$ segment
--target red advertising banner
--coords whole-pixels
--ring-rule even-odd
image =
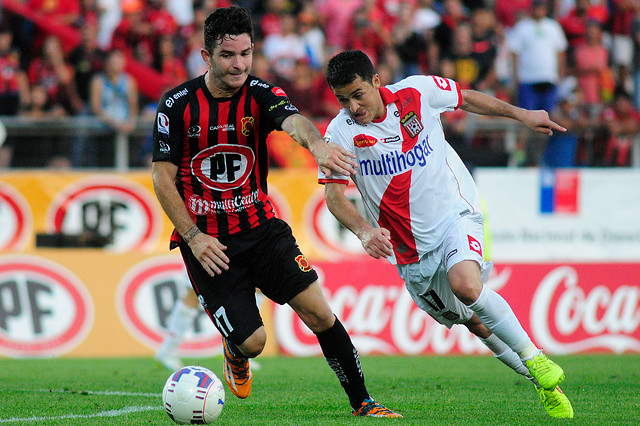
[[[640,265],[636,263],[603,264],[503,264],[495,266],[487,285],[501,294],[510,304],[522,325],[536,344],[550,354],[561,354],[583,352],[640,352]],[[410,297],[394,266],[382,261],[372,260],[336,263],[320,263],[313,266],[320,272],[327,297],[334,311],[343,322],[361,354],[429,354],[456,354],[487,353],[488,351],[464,326],[458,325],[448,329],[438,324],[416,306]],[[321,354],[315,338],[288,307],[275,306],[274,323],[281,352],[296,356]]]

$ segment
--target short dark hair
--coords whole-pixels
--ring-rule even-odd
[[[368,56],[363,52],[359,50],[344,51],[331,58],[327,66],[326,76],[328,84],[332,88],[342,87],[350,84],[359,76],[366,82],[372,82],[373,78],[376,73],[374,66]]]
[[[231,7],[218,8],[209,14],[205,20],[204,27],[204,45],[207,50],[212,51],[218,44],[222,43],[223,38],[228,35],[233,36],[237,36],[246,33],[249,35],[252,43],[254,38],[253,29],[253,23],[251,15],[247,9],[236,6],[229,6]]]

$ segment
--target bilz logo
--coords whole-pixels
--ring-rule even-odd
[[[81,281],[71,272],[59,265],[42,258],[33,256],[8,256],[0,259],[0,353],[13,357],[30,357],[59,355],[68,352],[79,344],[89,332],[93,319],[93,306],[89,294]]]
[[[376,144],[379,141],[375,138],[364,134],[359,134],[354,137],[354,143],[355,147],[362,148],[370,147]]]
[[[121,180],[110,176],[108,177],[83,180],[69,185],[54,199],[49,208],[46,219],[48,232],[76,235],[87,233],[94,233],[106,238],[109,242],[106,247],[118,251],[126,251],[134,249],[144,250],[153,248],[158,236],[163,217],[159,213],[156,201],[149,196],[148,190],[129,181]]]
[[[163,133],[169,135],[169,120],[168,116],[163,113],[158,113],[157,122],[158,131],[159,133]]]
[[[254,125],[254,118],[252,117],[243,117],[241,120],[241,131],[244,136],[249,136],[252,131],[253,131]]]
[[[300,255],[296,256],[295,260],[297,263],[301,271],[306,272],[310,272],[312,269],[311,265],[308,261],[304,255],[300,254]]]
[[[287,96],[285,92],[282,88],[278,87],[274,87],[273,86],[272,91],[276,96],[282,96],[286,97]]]
[[[11,186],[0,181],[0,251],[20,250],[24,248],[31,232],[32,222],[32,214],[29,204],[21,194]]]
[[[436,76],[432,76],[436,84],[440,89],[448,91],[452,91],[451,86],[448,80],[442,77]]]
[[[187,132],[187,137],[192,138],[196,138],[200,136],[201,128],[199,125],[192,125],[194,126],[190,126]]]
[[[196,155],[191,162],[191,168],[192,172],[203,185],[211,189],[222,191],[241,187],[247,179],[253,168],[255,161],[255,155],[252,149],[245,146],[229,144],[219,144],[212,147],[207,148]]]
[[[405,130],[411,138],[415,138],[423,129],[423,125],[422,124],[419,116],[414,112],[410,111],[401,119],[401,123]]]
[[[127,272],[118,286],[116,301],[119,316],[129,332],[143,343],[153,349],[157,349],[161,344],[166,333],[170,314],[175,301],[180,299],[188,291],[193,291],[189,282],[180,258],[171,256],[160,256],[145,261],[135,266]],[[219,350],[221,342],[220,335],[211,322],[204,310],[200,308],[197,315],[188,326],[186,337],[180,348],[185,354],[200,355],[210,355]]]
[[[473,251],[477,253],[481,256],[482,256],[482,249],[481,245],[476,239],[469,235],[468,234],[468,238],[469,248]]]

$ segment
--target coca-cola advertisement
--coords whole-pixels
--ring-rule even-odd
[[[544,264],[499,264],[494,266],[490,279],[486,284],[498,292],[508,301],[522,325],[536,344],[550,354],[562,354],[592,352],[640,352],[640,263],[612,263],[590,264]],[[415,305],[393,265],[372,259],[350,262],[314,264],[329,302],[351,336],[360,354],[474,354],[489,352],[463,325],[456,325],[449,329],[437,323]],[[289,307],[275,305],[274,310],[274,323],[280,350],[284,354],[299,356],[319,355],[321,351],[313,334],[295,315]]]

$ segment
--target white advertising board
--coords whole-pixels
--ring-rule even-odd
[[[640,170],[630,169],[562,169],[557,170],[531,169],[487,169],[474,170],[474,176],[485,205],[485,210],[490,236],[490,256],[497,261],[619,261],[640,260]]]

